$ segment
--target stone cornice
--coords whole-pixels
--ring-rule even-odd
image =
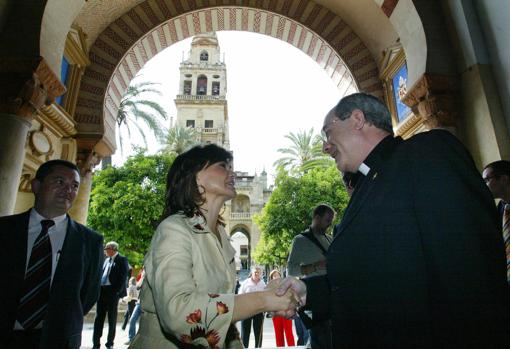
[[[45,106],[41,108],[39,112],[41,116],[45,117],[52,121],[54,127],[57,127],[60,132],[63,136],[68,137],[76,134],[76,124],[65,110],[60,106],[54,103],[49,106]]]
[[[457,77],[453,76],[425,74],[408,90],[402,101],[412,109],[415,114],[419,114],[423,119],[424,124],[429,128],[444,127],[455,127],[458,113],[457,102],[458,81]]]

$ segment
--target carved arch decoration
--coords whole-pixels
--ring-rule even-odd
[[[350,27],[339,17],[328,9],[309,0],[304,0],[297,2],[257,2],[258,7],[229,6],[209,7],[186,13],[188,6],[184,0],[170,2],[163,0],[149,0],[133,8],[109,25],[98,37],[90,49],[90,59],[92,63],[87,69],[84,74],[76,109],[75,120],[80,124],[102,124],[104,136],[111,145],[115,145],[115,116],[122,96],[130,82],[145,63],[163,49],[177,42],[200,33],[225,30],[249,31],[271,36],[291,44],[306,53],[320,65],[337,85],[341,93],[352,92],[359,90],[372,93],[381,97],[383,93],[382,86],[378,78],[378,68],[370,52],[362,41]],[[254,1],[238,1],[244,5],[249,6]]]

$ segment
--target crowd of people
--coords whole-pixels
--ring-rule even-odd
[[[311,348],[504,348],[510,344],[509,274],[510,237],[510,162],[502,160],[487,164],[481,176],[468,151],[448,130],[436,129],[418,134],[406,140],[394,136],[389,110],[376,98],[363,92],[344,97],[325,117],[323,127],[323,150],[334,159],[351,197],[340,223],[331,235],[325,234],[335,215],[335,209],[320,202],[314,210],[310,227],[295,237],[289,255],[287,277],[277,270],[271,271],[267,286],[261,278],[261,268],[253,268],[249,278],[237,285],[234,253],[220,213],[224,204],[236,196],[232,153],[214,144],[197,146],[177,156],[168,173],[164,215],[154,235],[144,262],[144,278],[130,282],[129,345],[131,349],[184,348],[247,348],[252,326],[256,347],[261,347],[264,312],[272,317],[278,346],[294,344],[291,319],[295,321],[299,344],[306,344],[309,331]],[[103,243],[102,236],[71,219],[67,214],[80,187],[80,172],[74,164],[61,160],[51,160],[40,166],[32,183],[35,200],[33,208],[24,213],[0,218],[0,252],[4,259],[4,277],[0,278],[0,333],[7,348],[76,349],[80,348],[83,318],[97,302],[93,339],[93,348],[99,348],[105,319],[109,318],[106,348],[113,348],[119,300],[127,296],[128,263],[115,242]],[[241,320],[241,335],[234,325]],[[498,212],[494,198],[501,199]],[[135,336],[137,320],[140,328]]]

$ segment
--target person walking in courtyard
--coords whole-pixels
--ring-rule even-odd
[[[244,347],[249,347],[249,341],[252,325],[255,343],[255,347],[258,348],[262,346],[264,313],[261,312],[241,321],[241,336]],[[256,266],[257,267],[252,267],[251,272],[249,277],[241,283],[239,290],[239,294],[247,294],[247,293],[263,291],[267,285],[262,279],[262,271],[260,267]]]
[[[101,280],[101,291],[96,310],[96,316],[94,321],[93,342],[93,349],[99,349],[100,345],[100,339],[102,336],[105,318],[108,317],[108,332],[106,344],[106,349],[113,349],[115,338],[119,299],[126,296],[126,283],[128,272],[128,263],[127,258],[119,254],[118,249],[118,243],[111,241],[105,245],[104,251],[106,257],[103,264],[103,268]]]

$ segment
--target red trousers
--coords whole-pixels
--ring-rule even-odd
[[[277,347],[285,347],[284,334],[285,332],[285,337],[287,342],[287,346],[295,346],[294,338],[292,328],[292,320],[281,317],[273,317],[272,319],[275,332],[276,342]]]

